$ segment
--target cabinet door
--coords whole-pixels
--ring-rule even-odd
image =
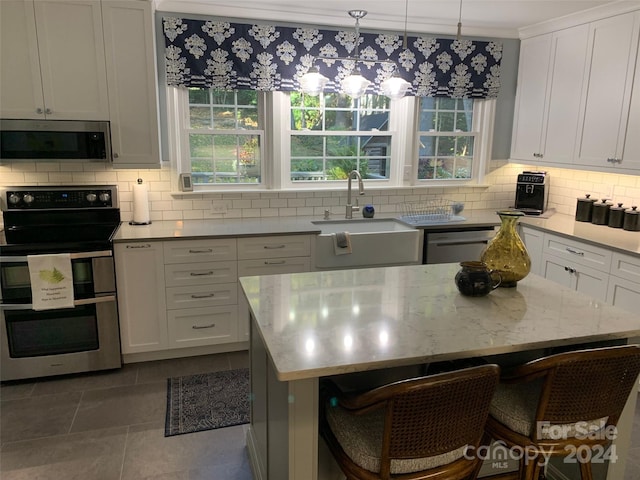
[[[552,34],[548,34],[522,40],[520,52],[520,63],[518,75],[518,87],[512,139],[512,145],[511,158],[521,160],[537,160],[542,153],[541,149],[542,129],[545,110],[547,86],[552,38]]]
[[[166,264],[193,263],[199,263],[217,261],[226,261],[235,260],[237,256],[236,238],[226,238],[224,239],[194,240],[177,240],[164,242],[164,252]]]
[[[95,120],[109,120],[109,116],[104,47],[100,2],[92,0],[36,0],[34,4],[38,45],[45,105],[45,114],[48,119]]]
[[[121,334],[122,354],[153,351],[166,349],[168,344],[164,277],[163,250],[161,241],[149,243],[116,243],[114,246],[119,314]]]
[[[193,308],[170,311],[168,315],[169,343],[170,348],[178,348],[202,346],[236,342],[238,329],[236,304],[227,306],[203,308]]]
[[[521,225],[520,228],[520,235],[525,245],[531,260],[531,268],[530,272],[539,275],[543,275],[542,270],[542,255],[544,242],[543,239],[544,234],[542,231],[534,229]]]
[[[640,170],[640,134],[637,133],[640,132],[640,52],[637,56],[634,81],[631,100],[628,123],[627,122],[625,142],[622,158],[622,163],[613,165],[625,169]]]
[[[247,237],[238,239],[238,259],[258,259],[306,256],[310,256],[310,237],[307,235],[291,235],[275,236],[264,237]]]
[[[555,282],[589,296],[599,301],[605,302],[607,299],[607,292],[609,275],[607,273],[575,263],[568,262],[561,258],[545,253],[543,256],[542,266],[544,277]]]
[[[583,94],[583,106],[581,123],[579,133],[580,141],[577,153],[576,164],[607,167],[612,165],[607,159],[621,158],[631,96],[631,89],[636,58],[640,21],[640,13],[629,13],[594,22],[590,26],[588,57],[591,61],[586,74],[586,82]]]
[[[555,32],[553,36],[551,54],[552,61],[551,72],[551,79],[547,88],[546,111],[544,122],[543,146],[542,150],[545,161],[564,164],[573,162],[574,153],[580,115],[580,107],[584,70],[586,62],[587,44],[589,29],[588,24],[575,27]]]
[[[612,275],[610,278],[608,288],[607,302],[615,306],[637,314],[640,303],[640,284],[621,278]]]
[[[33,2],[28,2],[24,0],[1,0],[0,5],[0,118],[27,119],[44,118],[44,104],[35,26],[35,18]]]
[[[104,30],[111,125],[113,160],[114,167],[140,168],[160,167],[158,100],[153,21],[151,1],[125,1],[111,0],[102,4]]]

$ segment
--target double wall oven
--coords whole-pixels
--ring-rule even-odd
[[[121,222],[116,186],[69,187],[6,187],[2,192],[4,229],[0,244],[0,379],[4,381],[117,368],[121,367],[121,356],[112,242],[112,238]],[[71,264],[73,298],[72,305],[56,308],[34,308],[33,272],[29,271],[29,260],[60,254]]]

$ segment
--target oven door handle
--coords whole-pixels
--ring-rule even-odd
[[[108,250],[103,251],[85,252],[70,253],[70,260],[80,259],[102,257],[112,257],[113,255],[112,251]],[[27,256],[0,256],[0,262],[5,263],[22,263],[27,262]]]
[[[84,299],[80,299],[74,300],[74,306],[78,306],[94,304],[102,303],[107,302],[112,302],[116,300],[116,295],[106,295],[104,296],[96,297]],[[0,310],[33,310],[33,304],[0,304]]]

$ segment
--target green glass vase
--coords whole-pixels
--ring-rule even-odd
[[[495,237],[490,241],[481,255],[481,261],[485,263],[489,269],[500,273],[502,280],[499,287],[515,287],[519,281],[526,277],[530,271],[531,265],[530,257],[524,244],[517,231],[517,223],[520,217],[525,215],[522,212],[505,210],[497,212],[501,220],[501,225],[499,230]]]

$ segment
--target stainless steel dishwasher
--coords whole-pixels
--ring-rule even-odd
[[[479,260],[482,252],[490,240],[494,237],[496,230],[490,226],[485,227],[476,227],[461,229],[455,229],[443,231],[433,231],[425,230],[424,234],[423,255],[423,264],[452,263],[468,260]]]

